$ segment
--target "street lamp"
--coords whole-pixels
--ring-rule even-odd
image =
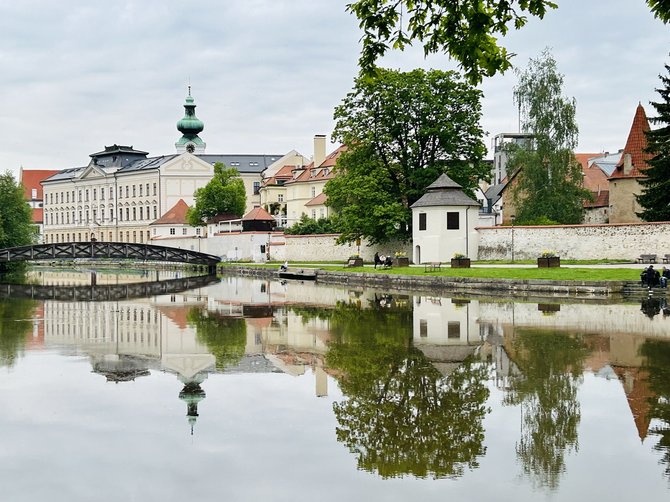
[[[515,259],[514,256],[514,231],[515,215],[511,215],[511,221],[512,225],[511,234],[511,260],[513,264]]]

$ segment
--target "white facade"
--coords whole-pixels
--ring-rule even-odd
[[[167,161],[157,162],[158,167],[125,171],[114,167],[102,167],[92,164],[80,170],[73,172],[72,176],[56,176],[43,182],[44,198],[44,234],[46,243],[58,242],[87,241],[93,238],[102,241],[145,243],[152,239],[150,223],[159,218],[182,198],[189,205],[193,205],[195,190],[206,185],[213,176],[213,166],[188,152],[180,155],[166,157]]]
[[[421,207],[412,209],[413,227],[413,262],[418,264],[429,262],[448,262],[457,252],[473,259],[477,258],[478,244],[478,234],[476,230],[478,223],[479,211],[477,206],[436,206],[434,207]]]

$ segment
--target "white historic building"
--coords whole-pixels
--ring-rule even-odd
[[[446,174],[442,174],[437,180],[427,187],[426,192],[420,199],[411,206],[412,212],[413,236],[413,262],[418,264],[429,262],[448,262],[457,253],[476,260],[478,252],[478,235],[476,229],[478,223],[479,203],[465,194],[461,186],[449,178]]]
[[[151,157],[147,153],[129,146],[113,145],[91,155],[87,166],[62,170],[42,181],[44,200],[44,243],[98,240],[107,241],[145,243],[153,238],[151,223],[157,220],[181,201],[192,207],[195,190],[206,185],[213,177],[213,164],[220,162],[238,170],[247,190],[247,212],[260,205],[261,173],[270,166],[289,162],[287,156],[258,154],[205,154],[205,144],[198,136],[205,126],[195,115],[195,104],[189,90],[184,106],[186,115],[176,125],[182,136],[175,144],[178,153]]]

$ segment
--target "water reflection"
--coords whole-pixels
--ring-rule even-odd
[[[516,450],[524,471],[537,484],[555,489],[565,468],[565,454],[578,450],[577,432],[581,417],[580,406],[577,400],[577,389],[581,381],[582,368],[588,352],[582,336],[550,331],[521,329],[505,340],[505,349],[519,370],[518,374],[510,379],[504,401],[508,405],[519,406],[521,411],[521,431]]]
[[[649,428],[649,432],[657,441],[653,448],[662,454],[661,461],[664,465],[665,474],[670,481],[670,344],[656,340],[646,340],[642,346],[640,352],[646,358],[641,371],[645,373],[644,377],[647,383],[643,391],[637,393],[642,395],[637,399],[644,398],[642,405],[646,407],[647,415],[639,418],[646,421],[646,425],[653,421],[654,425]]]
[[[582,393],[607,381],[613,398],[624,402],[626,433],[632,432],[659,455],[670,478],[670,384],[670,317],[645,315],[638,304],[604,305],[584,303],[515,303],[497,299],[458,298],[290,283],[229,277],[216,284],[144,298],[113,301],[1,300],[0,353],[4,365],[16,365],[25,347],[55,349],[64,354],[86,355],[98,380],[125,390],[148,383],[158,372],[177,385],[163,401],[167,409],[176,402],[179,411],[170,411],[180,422],[179,432],[186,438],[189,431],[200,438],[207,419],[218,421],[215,404],[232,398],[222,391],[221,380],[234,381],[242,393],[249,392],[239,375],[267,378],[278,374],[310,378],[308,392],[316,408],[323,403],[328,410],[324,443],[332,442],[338,449],[329,450],[326,472],[340,453],[375,478],[452,478],[463,484],[505,474],[509,479],[523,472],[524,482],[538,490],[562,493],[565,478],[579,479],[591,466],[580,464],[580,455],[588,458],[589,418]],[[291,415],[293,427],[307,430],[314,425],[305,410]],[[637,446],[615,436],[606,438],[627,453]],[[253,398],[269,408],[268,395]],[[291,408],[293,404],[281,396],[281,407]],[[257,418],[241,416],[251,424]],[[5,320],[24,319],[14,324]]]
[[[24,350],[29,334],[33,331],[34,323],[32,319],[37,305],[33,301],[21,299],[11,299],[4,301],[0,301],[0,366],[14,366],[18,355]]]

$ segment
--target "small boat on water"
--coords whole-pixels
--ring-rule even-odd
[[[289,268],[279,271],[279,277],[283,279],[312,280],[316,280],[317,276],[317,269],[305,268],[293,268],[289,267]]]

